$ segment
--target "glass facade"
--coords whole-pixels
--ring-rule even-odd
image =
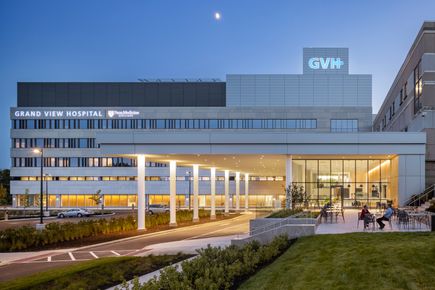
[[[317,119],[135,119],[131,120],[115,119],[81,119],[59,120],[42,119],[40,120],[30,119],[26,120],[20,119],[12,120],[12,129],[317,129]]]
[[[345,207],[356,206],[360,206],[366,204],[373,207],[381,203],[386,203],[393,199],[390,189],[390,160],[293,160],[293,182],[303,187],[306,193],[310,196],[311,206],[321,206],[327,202],[340,203]]]
[[[331,119],[331,120],[330,126],[331,132],[358,132],[358,120],[356,119]]]

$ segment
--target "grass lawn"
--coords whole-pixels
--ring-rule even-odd
[[[0,283],[0,289],[42,289],[46,290],[57,289],[104,289],[114,285],[120,284],[123,280],[128,280],[132,279],[136,276],[140,276],[185,259],[192,255],[177,254],[179,255],[169,255],[138,257],[118,257],[104,258],[82,262],[76,264],[55,269],[20,278],[10,281]]]
[[[319,235],[301,238],[281,256],[242,284],[239,289],[389,289],[435,289],[435,233],[353,233],[352,234],[330,235]]]

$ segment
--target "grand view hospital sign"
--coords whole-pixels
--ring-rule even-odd
[[[141,112],[134,110],[77,110],[35,110],[16,110],[12,113],[14,117],[21,118],[133,118],[139,116]]]

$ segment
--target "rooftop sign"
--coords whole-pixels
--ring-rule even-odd
[[[348,65],[348,48],[303,48],[303,74],[313,74],[315,75],[320,74],[349,74]]]

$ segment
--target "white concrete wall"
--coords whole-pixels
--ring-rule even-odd
[[[413,194],[417,194],[423,192],[425,188],[425,156],[422,154],[418,154],[414,155],[398,155],[392,159],[391,186],[392,195],[397,194],[397,200],[394,201],[396,206],[403,206]]]

